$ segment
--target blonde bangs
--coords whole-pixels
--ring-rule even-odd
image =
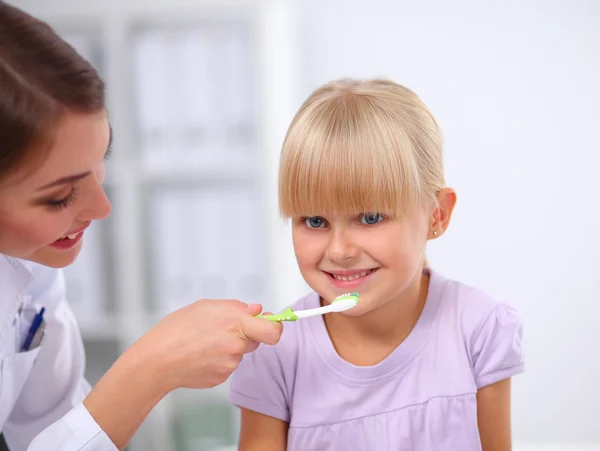
[[[279,176],[279,200],[280,212],[283,217],[312,216],[330,214],[354,214],[370,212],[379,212],[392,217],[399,217],[403,210],[421,202],[422,187],[412,142],[403,124],[403,118],[391,109],[380,98],[352,93],[329,92],[326,96],[321,91],[321,98],[310,97],[294,118],[283,145]]]

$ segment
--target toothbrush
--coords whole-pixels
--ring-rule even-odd
[[[306,318],[333,312],[340,312],[348,310],[356,306],[359,300],[359,293],[347,293],[339,296],[334,299],[330,305],[306,310],[293,311],[291,307],[278,314],[259,316],[270,321],[278,322],[285,321],[296,321],[297,319]]]

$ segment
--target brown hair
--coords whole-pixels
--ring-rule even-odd
[[[105,109],[104,84],[96,70],[67,43],[47,24],[0,0],[0,180],[27,163],[43,159],[53,139],[53,130],[67,112],[94,113]]]

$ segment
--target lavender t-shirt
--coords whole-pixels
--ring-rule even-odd
[[[229,399],[232,404],[289,422],[288,451],[386,451],[470,451],[481,450],[477,421],[476,389],[512,376],[523,371],[522,326],[515,310],[479,290],[448,279],[431,270],[429,291],[423,311],[410,335],[385,360],[374,366],[358,367],[343,360],[334,349],[321,316],[286,324],[281,341],[275,346],[262,345],[253,353],[246,355],[232,378]],[[319,296],[313,292],[293,305],[295,309],[319,307]]]

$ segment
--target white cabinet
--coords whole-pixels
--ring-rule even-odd
[[[132,42],[137,120],[139,131],[141,159],[144,166],[154,168],[166,165],[173,167],[180,165],[211,165],[217,162],[243,165],[256,161],[256,115],[256,61],[254,54],[253,24],[246,20],[227,20],[213,21],[205,20],[193,25],[142,26],[133,33]]]
[[[240,299],[252,303],[264,303],[266,296],[265,288],[267,271],[265,250],[266,228],[260,193],[255,187],[243,185],[224,185],[195,188],[158,188],[149,193],[148,204],[149,249],[152,264],[151,273],[153,300],[158,312],[162,315],[200,298],[223,298]]]

